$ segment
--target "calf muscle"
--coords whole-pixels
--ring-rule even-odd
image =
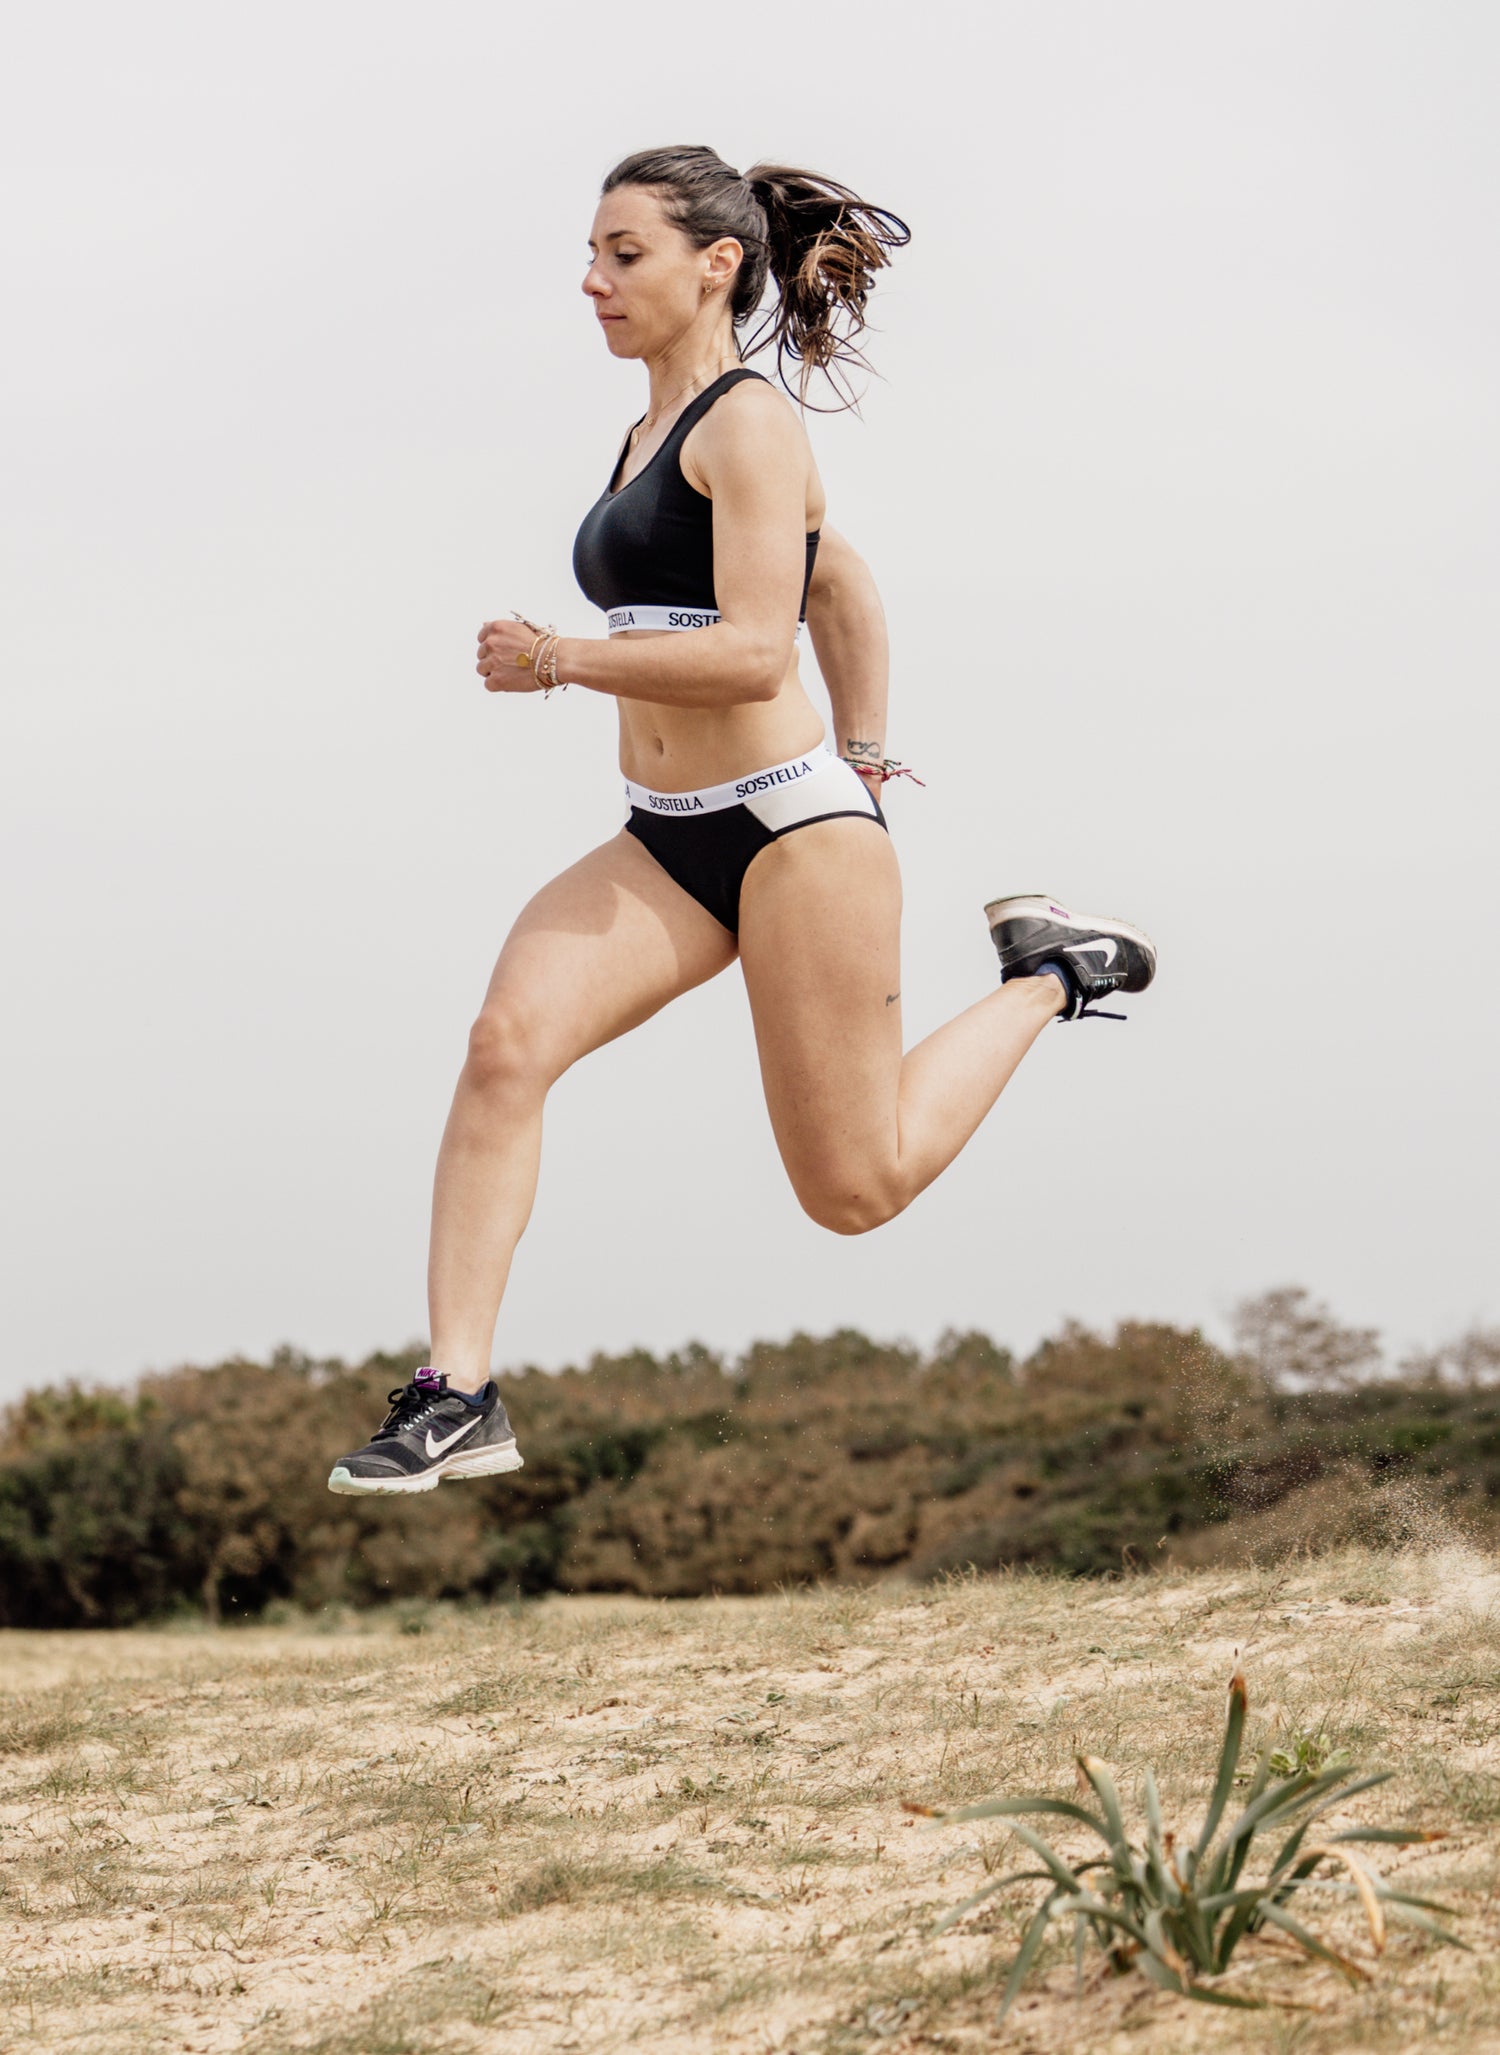
[[[674,997],[713,976],[734,959],[733,937],[674,885],[633,838],[620,834],[554,880],[523,909],[501,953],[474,1029],[441,1144],[434,1190],[428,1281],[433,1363],[459,1387],[476,1388],[488,1374],[494,1329],[512,1258],[531,1211],[536,1185],[545,1096],[550,1086],[573,1062],[644,1021]]]

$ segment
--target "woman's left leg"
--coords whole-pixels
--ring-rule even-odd
[[[874,821],[836,819],[800,827],[757,855],[747,872],[741,897],[739,945],[773,1131],[797,1197],[811,1217],[837,1233],[862,1233],[895,1216],[953,1160],[981,1122],[1035,1040],[1066,1003],[1062,985],[1052,975],[1008,981],[903,1055],[899,982],[900,876],[891,840]]]

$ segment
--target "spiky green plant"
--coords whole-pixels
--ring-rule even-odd
[[[1096,1757],[1077,1755],[1081,1796],[1091,1791],[1099,1808],[1041,1794],[997,1798],[945,1812],[912,1803],[905,1808],[942,1826],[1001,1817],[1043,1867],[1022,1869],[989,1882],[946,1915],[935,1931],[942,1932],[990,1896],[1023,1881],[1040,1881],[1050,1886],[1028,1923],[1005,1988],[1000,2019],[1009,2011],[1054,1919],[1072,1919],[1079,1977],[1091,1935],[1112,1970],[1140,1969],[1153,1983],[1194,2000],[1256,2008],[1269,2001],[1222,1990],[1199,1980],[1222,1975],[1244,1936],[1274,1926],[1312,1958],[1330,1963],[1354,1983],[1370,1972],[1312,1932],[1290,1908],[1309,1890],[1358,1896],[1377,1957],[1386,1945],[1385,1907],[1453,1946],[1467,1946],[1430,1917],[1454,1909],[1390,1887],[1350,1843],[1408,1845],[1439,1840],[1443,1834],[1408,1826],[1352,1827],[1309,1842],[1309,1830],[1323,1814],[1389,1779],[1390,1771],[1360,1776],[1339,1757],[1320,1769],[1304,1762],[1277,1777],[1271,1751],[1262,1752],[1237,1819],[1220,1833],[1239,1765],[1248,1706],[1245,1680],[1238,1671],[1231,1680],[1225,1733],[1207,1813],[1195,1840],[1186,1844],[1165,1827],[1156,1776],[1148,1767],[1142,1780],[1145,1841],[1131,1841],[1111,1769]],[[1072,1863],[1020,1818],[1052,1814],[1085,1828],[1103,1844],[1103,1855]],[[1257,1882],[1244,1880],[1256,1844],[1263,1836],[1282,1837],[1269,1869]]]

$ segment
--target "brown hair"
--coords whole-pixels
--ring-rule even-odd
[[[797,365],[796,394],[805,406],[811,374],[822,371],[846,408],[856,401],[848,373],[867,364],[855,341],[865,328],[865,309],[876,272],[889,262],[889,252],[910,242],[910,231],[900,217],[867,202],[841,184],[813,173],[779,165],[757,164],[742,176],[707,146],[682,146],[635,153],[613,167],[602,184],[604,194],[626,185],[653,188],[662,194],[668,218],[700,249],[725,236],[739,240],[745,253],[731,295],[731,316],[738,329],[760,311],[768,277],[775,283],[776,301],[741,348],[745,356],[774,343],[782,382],[793,391],[787,368]]]

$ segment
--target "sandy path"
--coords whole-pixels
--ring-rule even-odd
[[[1495,1573],[1474,1557],[1340,1558],[1290,1572],[1073,1585],[1026,1577],[682,1604],[592,1600],[305,1627],[0,1637],[0,2048],[391,2055],[450,2048],[519,2055],[641,2046],[658,2055],[830,2055],[869,2048],[1172,2049],[1500,2048],[1500,1984],[1489,1952],[1500,1929],[1500,1662]],[[1326,2009],[1307,2015],[1224,2015],[1116,1978],[1075,2000],[1060,1953],[997,2038],[995,2005],[1029,1890],[936,1942],[935,1916],[980,1883],[1006,1842],[990,1829],[935,1832],[901,1813],[902,1798],[955,1803],[1003,1789],[1069,1789],[1073,1738],[1116,1764],[1126,1789],[1154,1761],[1169,1813],[1195,1822],[1221,1726],[1224,1684],[1237,1649],[1250,1681],[1257,1733],[1317,1734],[1401,1775],[1364,1813],[1454,1829],[1432,1852],[1379,1851],[1388,1868],[1439,1883],[1482,1953],[1470,1958],[1401,1934],[1371,1988],[1353,1995],[1330,1974],[1262,1957],[1250,1980]]]

